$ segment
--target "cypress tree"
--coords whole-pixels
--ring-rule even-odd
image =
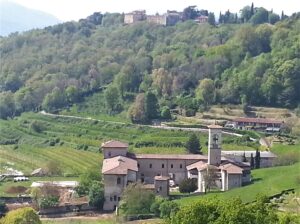
[[[252,1],[251,10],[251,18],[254,14],[254,3]]]
[[[201,149],[200,141],[196,134],[194,132],[189,138],[186,144],[186,149],[191,153],[195,154],[199,154]]]
[[[251,158],[250,163],[251,169],[254,169],[254,160],[253,153],[251,153]]]
[[[256,150],[255,163],[255,167],[256,169],[260,168],[260,152],[257,148]]]
[[[246,159],[245,150],[243,154],[242,162],[247,162],[247,157]]]

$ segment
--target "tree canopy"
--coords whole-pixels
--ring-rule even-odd
[[[204,104],[223,103],[240,104],[244,95],[248,104],[254,105],[296,107],[300,103],[299,82],[299,13],[288,17],[283,14],[282,18],[273,12],[252,5],[243,8],[240,16],[229,11],[220,14],[220,26],[205,24],[198,25],[193,19],[202,16],[208,16],[210,24],[214,24],[214,15],[203,9],[199,10],[192,5],[184,10],[184,22],[165,27],[144,22],[127,26],[122,25],[123,14],[97,13],[78,22],[68,22],[45,28],[30,31],[20,34],[16,33],[0,39],[0,117],[6,119],[26,111],[49,110],[57,110],[82,100],[87,95],[104,90],[106,113],[113,114],[128,109],[123,105],[132,104],[135,96],[152,92],[157,98],[157,115],[161,112],[162,107],[167,106],[171,109],[178,107],[192,114]],[[204,100],[194,104],[193,99]],[[137,97],[140,102],[142,97]]]

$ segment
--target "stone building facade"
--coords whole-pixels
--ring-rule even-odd
[[[146,19],[146,11],[144,10],[138,10],[134,11],[130,13],[126,13],[124,16],[124,24],[133,24],[141,21],[145,21]]]
[[[102,171],[104,186],[105,197],[104,210],[115,210],[122,196],[122,193],[126,186],[131,183],[140,182],[144,184],[145,188],[153,190],[156,194],[167,198],[169,194],[169,179],[177,185],[187,178],[193,178],[197,179],[198,187],[198,192],[207,192],[208,183],[208,178],[215,186],[224,192],[233,188],[240,187],[245,183],[249,182],[251,172],[249,164],[244,163],[223,157],[221,157],[222,131],[222,127],[213,124],[209,128],[209,137],[208,156],[204,155],[193,155],[189,154],[183,155],[136,154],[128,153],[128,144],[114,140],[102,144],[102,149],[104,156]]]

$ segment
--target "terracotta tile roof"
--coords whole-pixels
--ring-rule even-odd
[[[154,179],[158,181],[165,181],[170,179],[170,177],[168,176],[155,176]]]
[[[128,144],[120,141],[115,140],[112,140],[102,143],[101,147],[104,148],[128,148]]]
[[[220,169],[227,171],[227,173],[234,174],[241,174],[243,173],[243,169],[242,168],[235,165],[231,163],[227,163],[229,164],[222,165],[218,168],[222,168]]]
[[[237,122],[243,122],[252,123],[267,124],[280,124],[284,122],[282,121],[269,119],[261,118],[250,118],[246,117],[248,118],[242,117],[244,118],[237,118],[232,121]]]
[[[104,159],[102,169],[102,174],[115,174],[126,175],[128,172],[128,170],[136,171],[137,172],[138,170],[137,161],[126,157],[121,156],[117,156],[112,158]]]
[[[203,155],[195,154],[180,154],[182,155],[174,154],[163,155],[159,154],[134,154],[133,153],[132,158],[139,159],[172,159],[177,160],[175,159],[184,160],[207,160],[207,156]]]
[[[217,125],[213,124],[213,125],[206,126],[210,129],[221,129],[224,127]]]
[[[218,167],[211,165],[208,164],[208,163],[201,161],[194,163],[186,167],[188,171],[189,170],[196,169],[199,171],[209,168],[212,169],[218,169]]]

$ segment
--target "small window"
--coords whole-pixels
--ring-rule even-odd
[[[149,168],[152,168],[152,164],[151,165],[150,163]]]
[[[173,164],[171,164],[171,168],[173,168]]]
[[[164,168],[164,164],[162,164],[162,168]]]
[[[162,187],[160,185],[159,190],[160,191],[162,191]]]
[[[180,169],[182,169],[182,164],[180,164]]]
[[[113,201],[113,197],[110,197],[110,201]]]
[[[140,164],[138,162],[137,167],[140,168]]]
[[[117,184],[121,184],[121,178],[119,176],[117,179]]]
[[[117,201],[117,196],[115,194],[114,199],[114,201]]]
[[[121,197],[118,197],[118,201],[121,201]]]
[[[111,157],[111,152],[108,152],[108,157]]]

